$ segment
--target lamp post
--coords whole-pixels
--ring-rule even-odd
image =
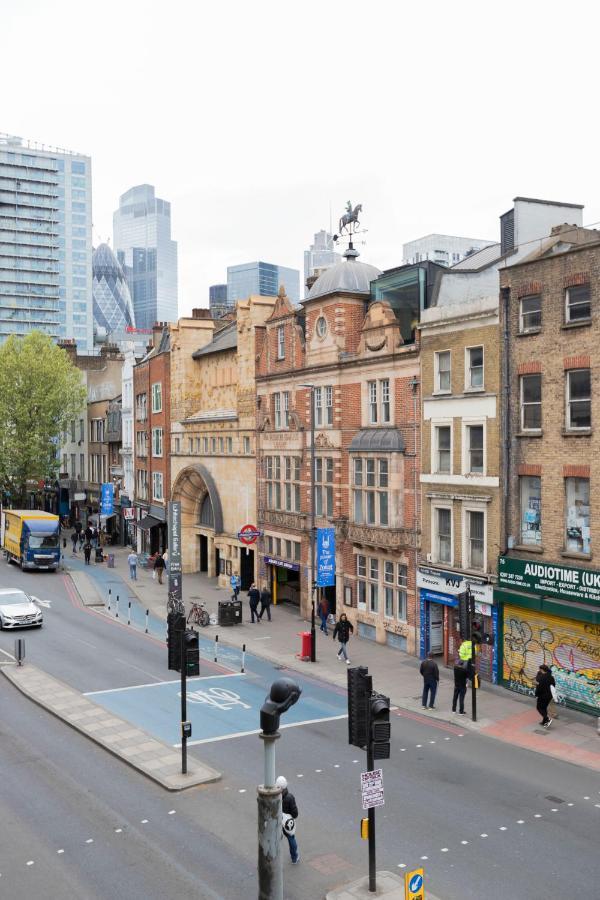
[[[310,401],[311,407],[310,418],[310,522],[311,574],[312,578],[311,589],[311,662],[316,662],[316,638],[315,615],[315,596],[317,588],[316,569],[316,541],[315,496],[315,394],[315,385],[311,383],[305,383],[298,386],[310,389]]]

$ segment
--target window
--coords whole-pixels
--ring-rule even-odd
[[[243,439],[243,450],[244,454],[250,454],[251,450],[250,443],[250,439],[248,436],[244,436]]]
[[[389,379],[380,380],[381,408],[381,421],[384,423],[390,423],[390,384]]]
[[[333,458],[328,458],[317,457],[315,460],[315,512],[317,516],[329,517],[333,517],[333,492],[334,470],[334,462]]]
[[[285,358],[285,326],[281,325],[277,329],[277,358],[281,360]]]
[[[365,556],[357,555],[356,560],[357,589],[357,598],[358,608],[362,609],[366,609],[366,602],[367,584],[366,580],[367,568],[367,561]]]
[[[162,387],[161,383],[154,383],[152,386],[152,413],[158,413],[162,411]]]
[[[452,469],[451,464],[451,425],[434,426],[434,472],[439,473],[451,473]]]
[[[85,472],[85,455],[80,453],[79,460],[79,479],[83,481],[86,477]]]
[[[466,526],[467,556],[466,565],[468,569],[476,569],[483,570],[485,567],[485,512],[478,510],[466,510]]]
[[[224,441],[223,437],[219,437],[218,441],[219,445],[219,453],[223,455],[224,449]]]
[[[195,450],[196,454],[200,454],[201,448],[201,440],[198,436],[195,440]]]
[[[376,424],[380,422],[384,424],[391,422],[390,391],[390,384],[389,379],[383,379],[378,382],[373,380],[367,383],[368,393],[368,420],[370,424]]]
[[[275,393],[274,398],[274,410],[275,428],[280,430],[281,426],[281,397],[280,393]]]
[[[75,420],[72,420],[70,425],[71,437],[71,442],[75,443],[76,424]]]
[[[467,370],[466,389],[471,390],[480,390],[484,388],[484,352],[483,347],[472,347],[466,349],[467,357]]]
[[[354,492],[354,522],[358,524],[364,524],[385,526],[389,525],[389,463],[387,458],[365,458],[355,457],[353,466]]]
[[[147,395],[144,393],[136,395],[136,419],[139,421],[145,421],[147,417]]]
[[[443,351],[441,352],[436,352],[434,356],[435,382],[435,391],[441,393],[447,393],[451,392],[451,351]]]
[[[301,457],[284,457],[284,476],[285,484],[284,488],[285,500],[285,507],[286,511],[295,512],[300,512],[301,492],[300,484],[301,470]]]
[[[484,470],[484,425],[468,425],[466,429],[467,445],[467,473],[483,474]]]
[[[141,431],[137,431],[136,434],[136,449],[135,447],[136,456],[141,457],[147,457],[147,436],[145,432]]]
[[[376,424],[378,420],[377,390],[377,381],[370,381],[368,384],[369,423]]]
[[[384,571],[383,575],[384,585],[384,615],[389,618],[394,617],[394,563],[387,560],[384,563]]]
[[[85,438],[85,430],[84,419],[80,419],[79,422],[79,440],[82,444]]]
[[[148,499],[147,475],[147,471],[142,469],[136,469],[136,495],[138,499]]]
[[[520,525],[520,544],[525,545],[530,544],[541,545],[541,478],[537,476],[520,476],[520,508],[521,512]]]
[[[333,390],[332,386],[327,386],[323,388],[314,388],[315,417],[315,424],[318,426],[333,424]]]
[[[163,474],[160,472],[152,472],[152,481],[153,499],[158,500],[163,500]]]
[[[227,437],[226,441],[227,445],[227,451],[230,455],[233,451],[233,444],[232,437]]]
[[[591,375],[589,369],[567,371],[567,428],[573,430],[591,428]]]
[[[520,393],[521,415],[520,426],[522,431],[535,430],[540,430],[542,426],[541,384],[542,378],[541,374],[531,374],[520,376]]]
[[[174,439],[174,452],[179,454],[180,450],[181,444],[181,439],[178,437]]]
[[[397,583],[398,587],[397,594],[397,618],[401,621],[406,621],[407,599],[407,587],[408,569],[406,565],[398,564],[397,569]]]
[[[520,333],[525,333],[538,330],[541,326],[542,321],[541,306],[541,295],[531,295],[520,298]]]
[[[452,560],[451,510],[448,508],[434,508],[434,549],[436,561],[451,564]]]
[[[289,420],[290,396],[289,392],[274,393],[274,410],[275,428],[278,429],[289,427]]]
[[[591,316],[590,284],[569,287],[565,293],[565,319],[566,323],[588,320]]]
[[[287,392],[282,392],[282,411],[283,427],[288,429],[289,425],[289,420],[290,398],[290,393],[286,391]]]
[[[281,461],[281,456],[265,456],[265,477],[267,488],[267,504],[269,508],[278,510],[282,509]]]
[[[72,453],[74,454],[70,454],[70,475],[72,479],[76,479],[77,476],[76,471],[76,454]]]
[[[203,450],[206,455],[209,451],[209,440],[207,436],[206,435],[203,439]]]
[[[327,332],[327,322],[324,316],[320,316],[317,320],[316,325],[316,333],[319,338],[324,338]]]
[[[152,453],[153,457],[162,457],[162,449],[163,429],[159,427],[153,427],[152,430]]]
[[[590,501],[589,478],[567,477],[565,481],[565,498],[566,502],[565,515],[565,551],[571,552],[591,554],[590,515]]]

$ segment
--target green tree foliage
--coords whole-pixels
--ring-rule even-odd
[[[66,352],[60,348],[45,334],[35,331],[22,338],[11,336],[0,348],[0,486],[10,494],[12,506],[25,501],[28,480],[39,480],[55,476],[59,463],[56,457],[56,449],[71,420],[79,417],[86,404],[86,390],[82,382],[81,373],[71,362]]]

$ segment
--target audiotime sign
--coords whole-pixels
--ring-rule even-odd
[[[521,590],[543,596],[594,602],[600,604],[600,571],[596,570],[578,568],[549,563],[531,561],[500,556],[499,561],[498,585],[513,590]]]

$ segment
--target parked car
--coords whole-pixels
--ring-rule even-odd
[[[36,605],[37,598],[29,595],[21,590],[9,588],[11,589],[0,589],[0,629],[11,629],[25,627],[41,627],[43,623],[43,615],[38,605]]]

